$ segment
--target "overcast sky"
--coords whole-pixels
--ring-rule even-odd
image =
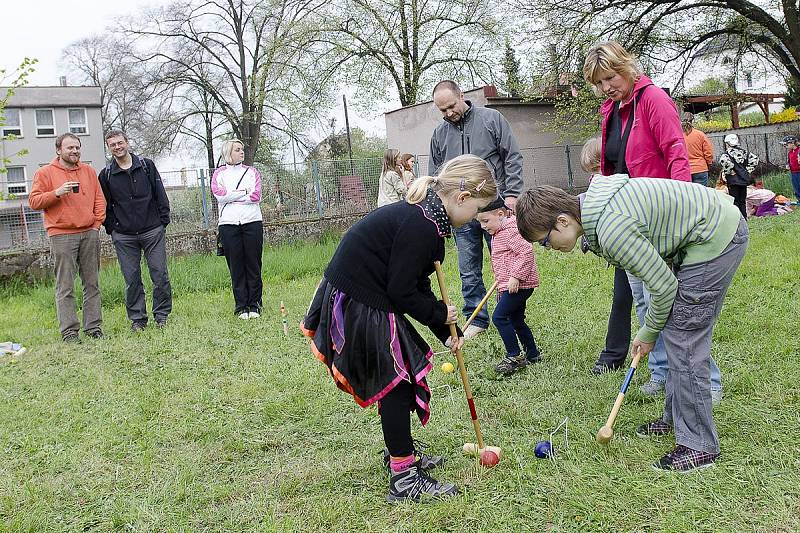
[[[11,72],[26,56],[38,59],[36,70],[29,79],[29,85],[41,86],[58,85],[60,75],[65,74],[59,66],[61,51],[69,44],[81,38],[104,31],[111,25],[116,17],[142,10],[148,6],[168,3],[157,0],[126,0],[122,2],[114,2],[110,0],[79,0],[72,2],[52,0],[2,0],[3,27],[2,31],[4,44],[0,49],[0,66]],[[385,135],[384,119],[381,113],[399,106],[396,102],[382,105],[380,109],[376,109],[374,116],[361,117],[351,108],[349,109],[351,126],[358,126],[374,135]],[[339,96],[337,109],[331,109],[329,114],[337,118],[337,127],[344,127],[344,116]],[[311,134],[317,139],[323,138],[328,132],[321,128]],[[77,83],[67,73],[68,83]]]

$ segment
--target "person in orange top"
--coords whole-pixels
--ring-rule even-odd
[[[707,136],[701,131],[693,128],[693,114],[689,112],[683,112],[681,119],[682,127],[686,144],[691,172],[692,182],[701,184],[707,187],[709,166],[713,163],[714,159],[713,147]]]
[[[98,281],[100,260],[99,228],[105,218],[106,202],[95,171],[89,166],[80,162],[81,141],[75,134],[68,133],[57,136],[55,144],[57,157],[49,164],[42,167],[36,172],[29,200],[30,208],[44,211],[44,225],[51,240],[51,251],[55,266],[56,283],[55,288],[56,308],[63,342],[79,343],[79,323],[74,298],[74,282],[77,269],[83,285],[83,327],[85,335],[98,339],[104,338],[102,331],[101,298]]]

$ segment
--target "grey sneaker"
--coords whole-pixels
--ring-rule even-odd
[[[144,331],[147,325],[147,322],[140,321],[136,321],[131,323],[131,331],[137,333],[135,332],[139,332]]]
[[[414,445],[413,453],[422,469],[427,471],[443,465],[446,460],[443,456],[428,455],[423,452],[429,446],[421,441],[413,440],[413,447]],[[390,454],[387,448],[384,448],[382,452],[383,454],[383,461],[388,473],[391,474],[390,463]]]
[[[722,400],[723,398],[723,393],[722,389],[712,389],[711,392],[712,406],[718,405]]]
[[[507,356],[496,365],[495,370],[498,374],[506,376],[510,375],[528,365],[528,361],[523,351],[518,356]]]
[[[402,472],[396,473],[391,476],[387,501],[391,503],[405,501],[412,501],[419,502],[421,498],[426,497],[438,498],[452,496],[458,493],[456,486],[452,484],[439,482],[428,475],[426,471],[422,469],[418,461],[406,470]]]
[[[665,390],[665,383],[651,380],[644,384],[639,387],[640,392],[645,396],[654,397],[662,394]]]

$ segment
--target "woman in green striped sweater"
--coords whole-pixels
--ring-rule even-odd
[[[683,472],[712,465],[720,454],[718,437],[712,416],[710,382],[710,353],[712,332],[719,315],[726,292],[747,248],[748,226],[730,197],[711,189],[673,180],[642,178],[632,180],[626,175],[613,175],[592,182],[586,195],[574,196],[554,187],[538,186],[520,195],[516,208],[519,231],[526,240],[564,252],[571,252],[580,238],[583,252],[590,251],[641,279],[652,297],[644,322],[637,334],[631,349],[647,356],[659,335],[665,343],[669,366],[667,377],[665,409],[662,417],[637,428],[639,436],[659,436],[675,432],[676,447],[655,463],[654,468]]]

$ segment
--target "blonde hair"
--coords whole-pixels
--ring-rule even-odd
[[[584,63],[583,72],[585,81],[591,85],[596,96],[603,96],[602,92],[598,86],[599,79],[602,74],[608,72],[613,72],[635,82],[643,73],[638,64],[636,56],[628,52],[618,42],[610,41],[609,42],[599,43],[589,50]]]
[[[232,153],[234,145],[238,143],[244,148],[244,144],[241,140],[237,139],[230,139],[223,142],[221,150],[222,156],[226,164],[234,164],[232,161]]]
[[[399,150],[395,149],[387,149],[384,153],[383,161],[382,166],[381,176],[385,175],[389,171],[398,172],[397,158],[399,154]]]
[[[583,170],[590,173],[596,173],[600,172],[602,152],[602,142],[600,136],[593,136],[586,141],[580,153],[580,163]]]
[[[473,198],[497,198],[497,187],[491,171],[484,160],[474,155],[461,155],[450,160],[442,167],[438,177],[424,176],[414,181],[407,192],[406,201],[410,204],[416,204],[425,199],[429,186],[433,191],[448,195],[457,194],[461,192],[469,192]]]

